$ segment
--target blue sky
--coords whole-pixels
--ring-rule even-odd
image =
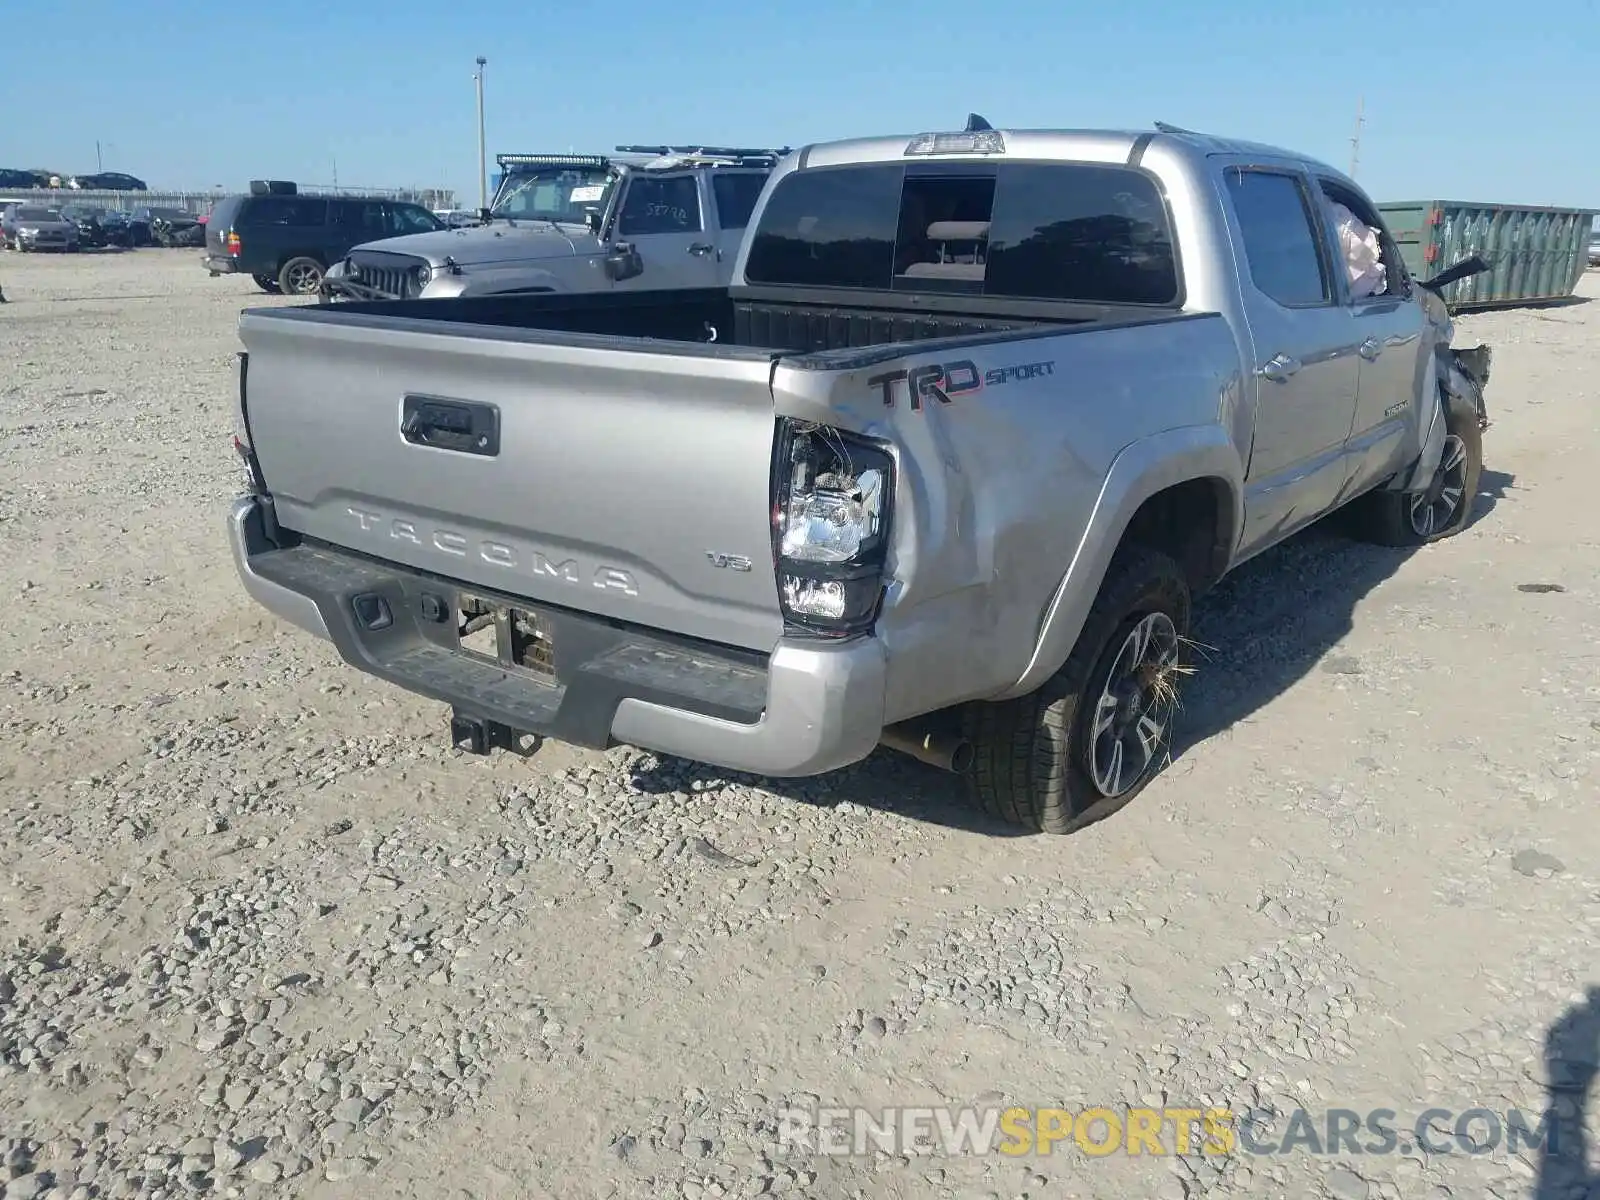
[[[444,184],[472,205],[477,191],[473,57],[486,55],[488,152],[610,149],[620,141],[689,141],[766,145],[957,126],[975,109],[997,126],[1146,127],[1155,120],[1290,146],[1348,168],[1358,98],[1366,108],[1358,179],[1380,200],[1437,198],[1600,207],[1600,156],[1589,152],[1600,24],[1594,0],[1540,0],[1514,7],[1488,0],[1144,2],[1051,5],[1023,0],[925,0],[912,4],[609,1],[599,4],[313,0],[183,6],[87,0],[48,0],[0,40],[0,165],[91,172],[99,139],[106,169],[131,171],[158,186],[241,188],[253,176],[331,183],[377,186]]]

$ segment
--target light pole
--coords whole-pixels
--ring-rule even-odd
[[[479,55],[475,60],[478,69],[475,76],[477,97],[478,131],[478,149],[480,180],[480,215],[487,213],[488,207],[485,128],[484,117],[484,70],[487,59]]]

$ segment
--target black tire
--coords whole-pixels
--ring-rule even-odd
[[[1036,692],[1007,701],[971,703],[964,713],[965,735],[974,748],[974,763],[967,777],[972,799],[991,815],[1035,832],[1067,835],[1103,818],[1132,800],[1159,773],[1167,758],[1180,681],[1186,665],[1191,599],[1184,571],[1167,555],[1135,545],[1123,545],[1115,555],[1074,648],[1061,670]],[[1149,705],[1147,689],[1134,689],[1146,697],[1128,711],[1159,719],[1159,734],[1139,744],[1150,748],[1149,757],[1132,778],[1110,794],[1095,782],[1092,727],[1101,698],[1107,698],[1108,680],[1135,628],[1164,615],[1172,636],[1167,666],[1154,668],[1148,679],[1160,702]]]
[[[265,292],[272,294],[279,293],[281,289],[277,278],[273,276],[264,274],[254,274],[252,277],[255,283]]]
[[[1364,540],[1385,546],[1415,548],[1458,534],[1470,522],[1477,497],[1482,468],[1482,433],[1474,398],[1464,398],[1445,405],[1446,444],[1439,468],[1426,491],[1415,493],[1378,489],[1356,500],[1353,533]],[[1447,515],[1442,515],[1446,489],[1459,489],[1459,498]],[[1425,510],[1430,516],[1418,515]]]
[[[325,269],[319,261],[308,256],[298,256],[283,263],[277,278],[280,291],[286,295],[313,295],[320,286]]]

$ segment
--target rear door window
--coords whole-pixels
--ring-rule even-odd
[[[386,213],[386,205],[380,201],[339,201],[334,208],[335,224],[344,235],[361,240],[381,240],[393,234]]]
[[[321,199],[296,196],[269,196],[252,198],[245,206],[240,219],[241,223],[250,226],[276,226],[298,228],[309,228],[323,225],[326,220],[327,202]]]
[[[1262,294],[1286,307],[1309,307],[1332,303],[1333,295],[1329,275],[1317,233],[1309,197],[1298,176],[1278,171],[1229,167],[1224,174],[1241,234],[1252,283]]]
[[[1152,178],[1134,169],[1090,164],[1016,163],[1002,165],[927,163],[793,171],[777,185],[753,239],[746,266],[747,282],[803,286],[946,292],[1004,298],[1173,306],[1182,300],[1172,233],[1165,203]]]
[[[711,176],[719,227],[724,230],[745,228],[767,181],[767,175],[748,172],[714,172]]]

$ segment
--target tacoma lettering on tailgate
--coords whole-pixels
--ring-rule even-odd
[[[421,526],[413,520],[385,517],[380,513],[351,506],[346,509],[363,531],[384,538],[402,541],[465,558],[475,558],[492,566],[523,571],[532,576],[580,586],[587,582],[596,588],[632,597],[638,595],[637,581],[631,572],[609,565],[584,565],[571,558],[555,559],[540,551],[523,549],[489,539],[471,538],[454,530]]]

